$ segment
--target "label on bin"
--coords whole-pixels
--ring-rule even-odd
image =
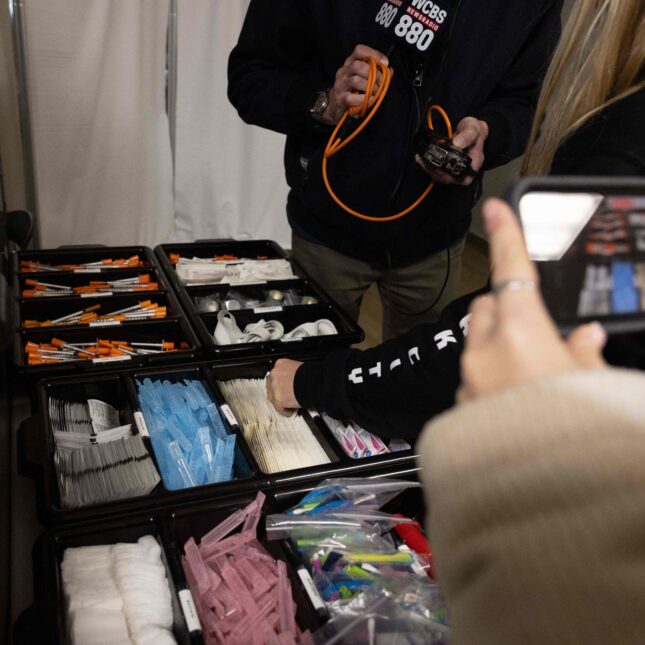
[[[101,291],[103,292],[98,291],[100,292],[81,293],[80,296],[82,298],[97,297],[108,296],[112,296],[114,292],[110,291]]]
[[[82,268],[78,269],[73,269],[74,273],[99,273],[101,272],[101,268]]]
[[[140,411],[134,411],[134,418],[140,435],[144,437],[149,437],[149,434],[143,413]]]
[[[96,358],[92,359],[92,362],[95,364],[108,363],[113,362],[126,361],[131,360],[131,355],[125,356],[112,356]]]
[[[220,409],[227,419],[231,425],[239,426],[238,422],[231,409],[227,404],[221,404]]]
[[[308,571],[304,568],[298,569],[298,574],[307,593],[313,605],[316,610],[325,608],[325,604],[321,598],[317,589]]]
[[[189,632],[201,631],[201,625],[197,613],[192,595],[189,589],[183,589],[178,592],[180,602],[186,623]]]
[[[248,286],[257,285],[261,285],[266,284],[267,280],[259,280],[257,281],[249,281],[233,283],[236,287]]]
[[[266,307],[257,307],[253,309],[254,313],[259,314],[263,313],[276,312],[280,312],[284,309],[280,306],[268,306]]]
[[[121,321],[119,320],[106,320],[104,321],[93,321],[89,323],[89,327],[106,327],[110,326],[121,325]]]

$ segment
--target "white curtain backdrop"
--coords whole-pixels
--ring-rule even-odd
[[[42,247],[53,247],[63,244],[102,243],[111,245],[139,243],[153,245],[168,238],[173,230],[172,164],[165,104],[165,58],[168,0],[24,0],[26,15],[28,69],[32,106],[32,121],[42,242]]]
[[[284,246],[290,246],[290,235],[285,212],[287,190],[282,160],[284,136],[244,124],[226,98],[226,70],[228,55],[237,40],[248,4],[248,0],[180,0],[178,8],[178,69],[175,197],[176,201],[176,219],[175,240],[186,241],[201,238],[233,237],[238,239],[259,238],[274,239]]]

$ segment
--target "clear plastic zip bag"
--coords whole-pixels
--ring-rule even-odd
[[[447,611],[438,587],[427,578],[406,577],[402,578],[384,578],[374,583],[362,593],[349,600],[333,603],[332,618],[313,635],[316,645],[391,645],[402,643],[417,645],[443,645],[449,643],[450,633]]]

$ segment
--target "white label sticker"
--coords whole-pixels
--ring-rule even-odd
[[[97,297],[108,296],[112,296],[114,292],[110,291],[103,291],[101,292],[81,293],[80,296],[82,298]]]
[[[239,425],[237,420],[229,406],[226,404],[221,404],[220,409],[224,414],[231,425]]]
[[[189,632],[201,631],[201,626],[194,603],[192,595],[189,589],[183,589],[178,592],[180,602],[186,623]]]
[[[295,342],[302,341],[303,339],[303,337],[288,338],[284,338],[284,337],[279,340],[282,342]]]
[[[78,269],[74,269],[74,273],[99,273],[101,272],[101,268],[82,268]]]
[[[121,321],[119,320],[107,320],[103,321],[93,321],[89,323],[89,327],[105,327],[121,325]]]
[[[258,307],[253,309],[253,312],[257,314],[267,313],[272,312],[280,312],[284,309],[280,306],[269,306],[267,307]]]
[[[298,571],[299,576],[312,603],[315,609],[324,609],[325,605],[317,590],[309,573],[306,569],[300,568]]]
[[[244,286],[261,285],[266,284],[266,280],[261,280],[257,281],[250,281],[231,283],[229,284],[233,284],[236,286]]]
[[[124,361],[127,361],[131,359],[130,354],[126,356],[115,356],[95,358],[91,361],[96,364],[105,363]]]
[[[145,437],[149,437],[149,433],[147,427],[143,413],[140,411],[135,411],[134,416],[135,422],[139,431],[139,434]]]

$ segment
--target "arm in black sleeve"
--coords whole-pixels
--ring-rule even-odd
[[[474,115],[488,124],[490,133],[485,145],[485,171],[502,165],[523,154],[529,135],[537,101],[544,76],[561,32],[561,20],[562,0],[555,0],[546,10],[527,36],[521,49],[510,67],[505,73],[487,102]]]
[[[238,42],[228,58],[228,98],[244,121],[285,134],[306,133],[316,131],[319,127],[309,114],[309,107],[313,104],[317,91],[324,89],[323,80],[316,77],[309,68],[315,51],[315,39],[311,29],[312,21],[306,1],[293,2],[288,0],[251,0]]]
[[[427,419],[452,406],[459,383],[459,362],[469,318],[468,309],[472,300],[485,290],[480,290],[457,299],[448,305],[437,322],[418,325],[404,335],[367,350],[343,349],[337,350],[322,360],[304,363],[295,373],[294,392],[299,403],[304,407],[314,408],[327,413],[332,417],[354,421],[367,430],[385,438],[394,437],[415,440]]]

